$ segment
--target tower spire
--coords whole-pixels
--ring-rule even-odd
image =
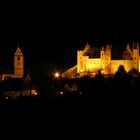
[[[18,49],[19,47],[19,41],[18,43]]]

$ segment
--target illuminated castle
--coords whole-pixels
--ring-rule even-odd
[[[106,75],[109,74],[113,74],[117,71],[119,66],[122,65],[123,65],[126,71],[127,72],[134,68],[140,71],[140,64],[139,47],[139,43],[133,43],[133,45],[127,44],[125,51],[123,53],[123,59],[116,60],[112,60],[111,54],[111,50],[112,46],[110,45],[105,46],[107,47],[102,47],[100,50],[100,56],[98,57],[93,56],[95,55],[89,56],[91,49],[90,45],[87,43],[84,49],[85,50],[78,50],[77,53],[77,65],[70,69],[62,73],[62,77],[68,77],[83,76],[88,74],[93,75],[95,75],[99,69],[102,73]]]
[[[24,74],[24,55],[22,53],[21,49],[18,47],[15,52],[14,55],[14,73],[2,73],[1,78],[3,80],[10,78],[23,78]]]

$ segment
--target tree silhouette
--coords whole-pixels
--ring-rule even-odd
[[[119,65],[118,69],[115,74],[115,76],[124,76],[126,73],[125,67],[123,65]]]
[[[97,74],[95,75],[95,79],[102,80],[104,79],[104,76],[101,72],[101,70],[98,70]]]
[[[130,86],[131,77],[130,76],[126,71],[124,66],[122,65],[121,64],[118,68],[118,69],[115,74],[114,77],[115,84],[114,82],[115,88],[117,86],[118,87],[122,87],[124,89],[128,87],[129,86]]]

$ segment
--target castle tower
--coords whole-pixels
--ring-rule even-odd
[[[87,43],[83,51],[83,55],[87,55],[87,54],[90,50],[90,46],[88,42]]]
[[[14,59],[14,77],[17,78],[23,78],[24,72],[24,57],[22,53],[20,48],[18,47],[16,51],[15,50]]]
[[[138,71],[139,69],[139,44],[137,43],[133,43],[133,53],[134,65],[134,69],[135,67]]]
[[[83,71],[83,58],[82,60],[83,56],[83,51],[77,51],[77,72],[78,74]]]
[[[105,72],[106,74],[110,74],[111,72],[111,46],[107,45],[106,49],[105,50]]]
[[[77,51],[77,73],[79,74],[85,72],[87,72],[87,68],[86,63],[88,59],[88,56],[87,56],[90,51],[90,45],[87,43],[85,46],[85,48],[83,50]]]
[[[105,67],[105,52],[104,47],[102,47],[100,53],[101,64],[100,68],[101,66],[101,69],[104,69]]]

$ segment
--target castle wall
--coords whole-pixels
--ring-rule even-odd
[[[132,60],[124,60],[124,65],[126,72],[130,71],[133,67],[134,69],[134,61]]]
[[[139,67],[138,71],[140,72],[140,56],[139,59]]]
[[[117,71],[119,66],[122,65],[123,65],[127,73],[129,71],[133,68],[134,64],[134,61],[132,60],[111,60],[111,73],[113,74]]]
[[[91,72],[97,72],[98,69],[100,69],[100,61],[101,63],[100,58],[95,58],[93,59],[88,59],[86,63],[86,71]]]

